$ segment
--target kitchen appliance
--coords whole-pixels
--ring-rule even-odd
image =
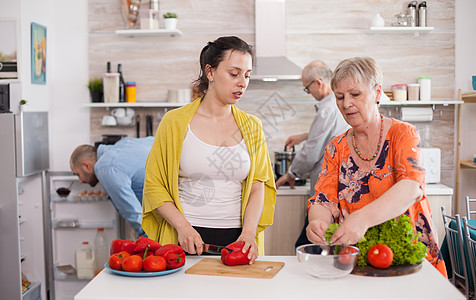
[[[256,57],[253,61],[253,71],[250,80],[274,81],[281,80],[300,80],[302,69],[286,57],[286,13],[285,8],[286,4],[284,0],[255,0],[255,35]]]
[[[10,106],[10,88],[9,84],[4,84],[0,85],[0,113],[2,113],[9,112]]]
[[[274,165],[276,180],[280,179],[279,178],[287,173],[295,156],[295,150],[294,146],[293,146],[291,151],[287,151],[287,150],[285,145],[283,152],[274,152],[275,156],[275,165]],[[295,180],[295,186],[301,186],[306,184],[306,179],[296,177]],[[287,182],[285,185],[289,185]]]
[[[44,209],[43,205],[44,179],[45,170],[49,168],[49,159],[48,116],[47,112],[24,112],[19,114],[6,113],[0,114],[0,189],[1,193],[0,202],[0,227],[2,231],[0,238],[0,253],[5,254],[0,257],[1,272],[0,289],[2,293],[2,299],[38,299],[38,295],[43,288],[41,299],[45,299],[45,288],[47,284],[45,273],[45,253],[43,221]],[[26,293],[22,294],[22,272],[32,283]]]
[[[127,137],[127,135],[123,135],[105,134],[107,135],[102,135],[102,140],[98,142],[95,142],[95,147],[97,147],[101,144],[109,145],[113,145],[114,144],[121,139]]]
[[[420,148],[421,152],[423,163],[425,170],[425,177],[426,183],[440,183],[441,161],[441,150],[438,148]]]

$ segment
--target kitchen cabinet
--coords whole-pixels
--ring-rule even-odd
[[[438,244],[440,248],[446,233],[441,213],[441,206],[444,206],[447,211],[452,208],[453,189],[450,188],[442,184],[427,184],[426,191],[427,196],[430,206],[432,214],[432,219],[433,225],[437,233],[438,239]]]
[[[457,137],[456,160],[456,172],[455,195],[455,208],[454,212],[459,214],[460,189],[461,169],[471,169],[476,170],[476,164],[469,160],[461,160],[461,129],[462,109],[462,105],[459,105],[457,112]],[[476,103],[476,92],[464,93],[463,94],[460,88],[458,91],[458,100],[463,101],[464,104]]]
[[[304,224],[305,219],[307,215],[307,201],[309,197],[309,185],[297,187],[294,191],[287,187],[279,187],[276,199],[274,218],[274,223],[264,231],[265,247],[265,255],[295,255],[295,243],[300,234]]]
[[[51,252],[49,256],[50,261],[49,276],[51,284],[50,289],[54,295],[54,299],[69,299],[88,283],[89,279],[78,279],[75,272],[75,258],[75,250],[81,246],[83,241],[88,241],[90,245],[94,247],[94,241],[98,227],[102,227],[106,236],[106,244],[110,245],[113,238],[120,236],[116,221],[118,217],[114,208],[99,183],[94,188],[84,183],[80,183],[78,177],[69,172],[48,172],[48,193],[49,221],[50,227],[48,228],[50,236],[49,245]],[[69,190],[69,194],[58,194],[58,189]]]

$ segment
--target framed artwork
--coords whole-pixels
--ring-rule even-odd
[[[46,27],[36,23],[32,22],[31,25],[31,82],[34,84],[46,84],[46,41],[47,36]]]
[[[17,20],[0,20],[0,79],[18,79],[17,56],[17,47],[18,43],[17,26]]]

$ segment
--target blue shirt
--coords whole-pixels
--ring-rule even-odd
[[[142,197],[145,174],[145,166],[148,155],[154,141],[154,137],[148,137],[146,138],[126,138],[122,139],[113,145],[100,145],[97,150],[97,161],[94,167],[95,174],[115,208],[123,218],[127,220],[130,226],[134,229],[138,236],[146,236],[142,228]]]

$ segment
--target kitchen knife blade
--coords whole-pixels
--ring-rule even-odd
[[[226,248],[226,246],[221,246],[210,244],[204,244],[203,247],[203,252],[205,252],[211,254],[221,255],[221,250]],[[232,249],[229,249],[227,248],[229,252],[232,252]]]

